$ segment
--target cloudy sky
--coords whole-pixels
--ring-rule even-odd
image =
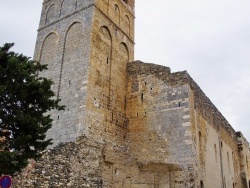
[[[187,70],[194,79],[231,124],[235,130],[240,131],[250,140],[250,47],[250,0],[244,0],[153,0],[136,0],[136,37],[135,58],[147,62],[169,66],[173,72]],[[0,0],[0,45],[6,42],[15,42],[14,50],[19,53],[32,57],[36,38],[36,31],[38,27],[42,4],[42,0]]]

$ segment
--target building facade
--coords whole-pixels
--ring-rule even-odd
[[[49,78],[54,81],[53,89],[57,96],[66,107],[65,111],[51,113],[54,120],[53,126],[48,132],[47,137],[53,139],[54,143],[43,155],[39,161],[33,162],[14,180],[15,187],[75,187],[140,188],[194,188],[198,187],[249,188],[249,144],[240,132],[236,132],[193,80],[186,71],[171,73],[170,68],[138,61],[134,61],[134,21],[135,17],[134,0],[44,0],[37,40],[34,59],[48,65],[48,70],[41,75]]]

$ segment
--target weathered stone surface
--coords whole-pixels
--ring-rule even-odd
[[[158,65],[134,61],[134,0],[44,0],[34,59],[49,64],[49,70],[42,74],[52,79],[55,83],[53,89],[61,99],[66,108],[65,112],[52,112],[54,123],[52,128],[48,133],[48,137],[54,139],[54,145],[42,155],[41,159],[36,162],[32,161],[28,167],[20,174],[15,177],[14,187],[68,187],[161,188],[227,187],[238,188],[248,188],[250,173],[249,162],[249,144],[240,132],[236,132],[186,71],[171,73],[170,68]]]
[[[80,137],[77,141],[59,145],[52,149],[50,149],[44,152],[40,160],[36,161],[31,161],[29,166],[19,175],[15,178],[14,183],[14,187],[39,187],[43,188],[48,187],[97,187],[102,185],[101,171],[101,167],[103,162],[103,145],[92,140],[84,137]]]

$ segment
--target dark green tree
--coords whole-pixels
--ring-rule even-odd
[[[47,146],[52,144],[52,139],[46,139],[46,132],[52,125],[52,120],[48,112],[52,110],[63,110],[63,106],[59,105],[59,100],[55,98],[55,94],[51,89],[52,81],[46,78],[39,77],[39,72],[46,70],[47,66],[31,60],[27,56],[10,51],[10,48],[15,44],[6,44],[2,47],[0,47],[0,174],[12,175],[28,165],[28,159],[37,159],[40,155],[41,151],[45,150]]]

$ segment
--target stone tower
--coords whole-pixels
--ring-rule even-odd
[[[63,187],[144,188],[189,188],[216,187],[249,188],[250,184],[249,160],[250,156],[249,144],[242,134],[236,132],[186,71],[172,73],[170,68],[138,61],[133,62],[134,44],[134,0],[44,0],[34,59],[47,64],[49,69],[42,74],[54,80],[53,89],[66,107],[65,112],[51,112],[54,122],[53,126],[48,133],[48,137],[54,139],[54,144],[51,149],[43,152],[43,156],[33,166],[33,162],[15,181],[15,187]]]
[[[53,126],[48,133],[48,137],[54,139],[54,147],[59,143],[75,141],[81,135],[85,135],[97,139],[101,142],[115,135],[118,140],[124,138],[126,133],[126,118],[125,114],[126,106],[126,64],[134,59],[134,0],[44,0],[37,40],[34,58],[42,63],[48,64],[48,70],[42,74],[54,81],[53,89],[61,100],[61,104],[67,106],[64,112],[53,112],[52,116],[54,120]]]

